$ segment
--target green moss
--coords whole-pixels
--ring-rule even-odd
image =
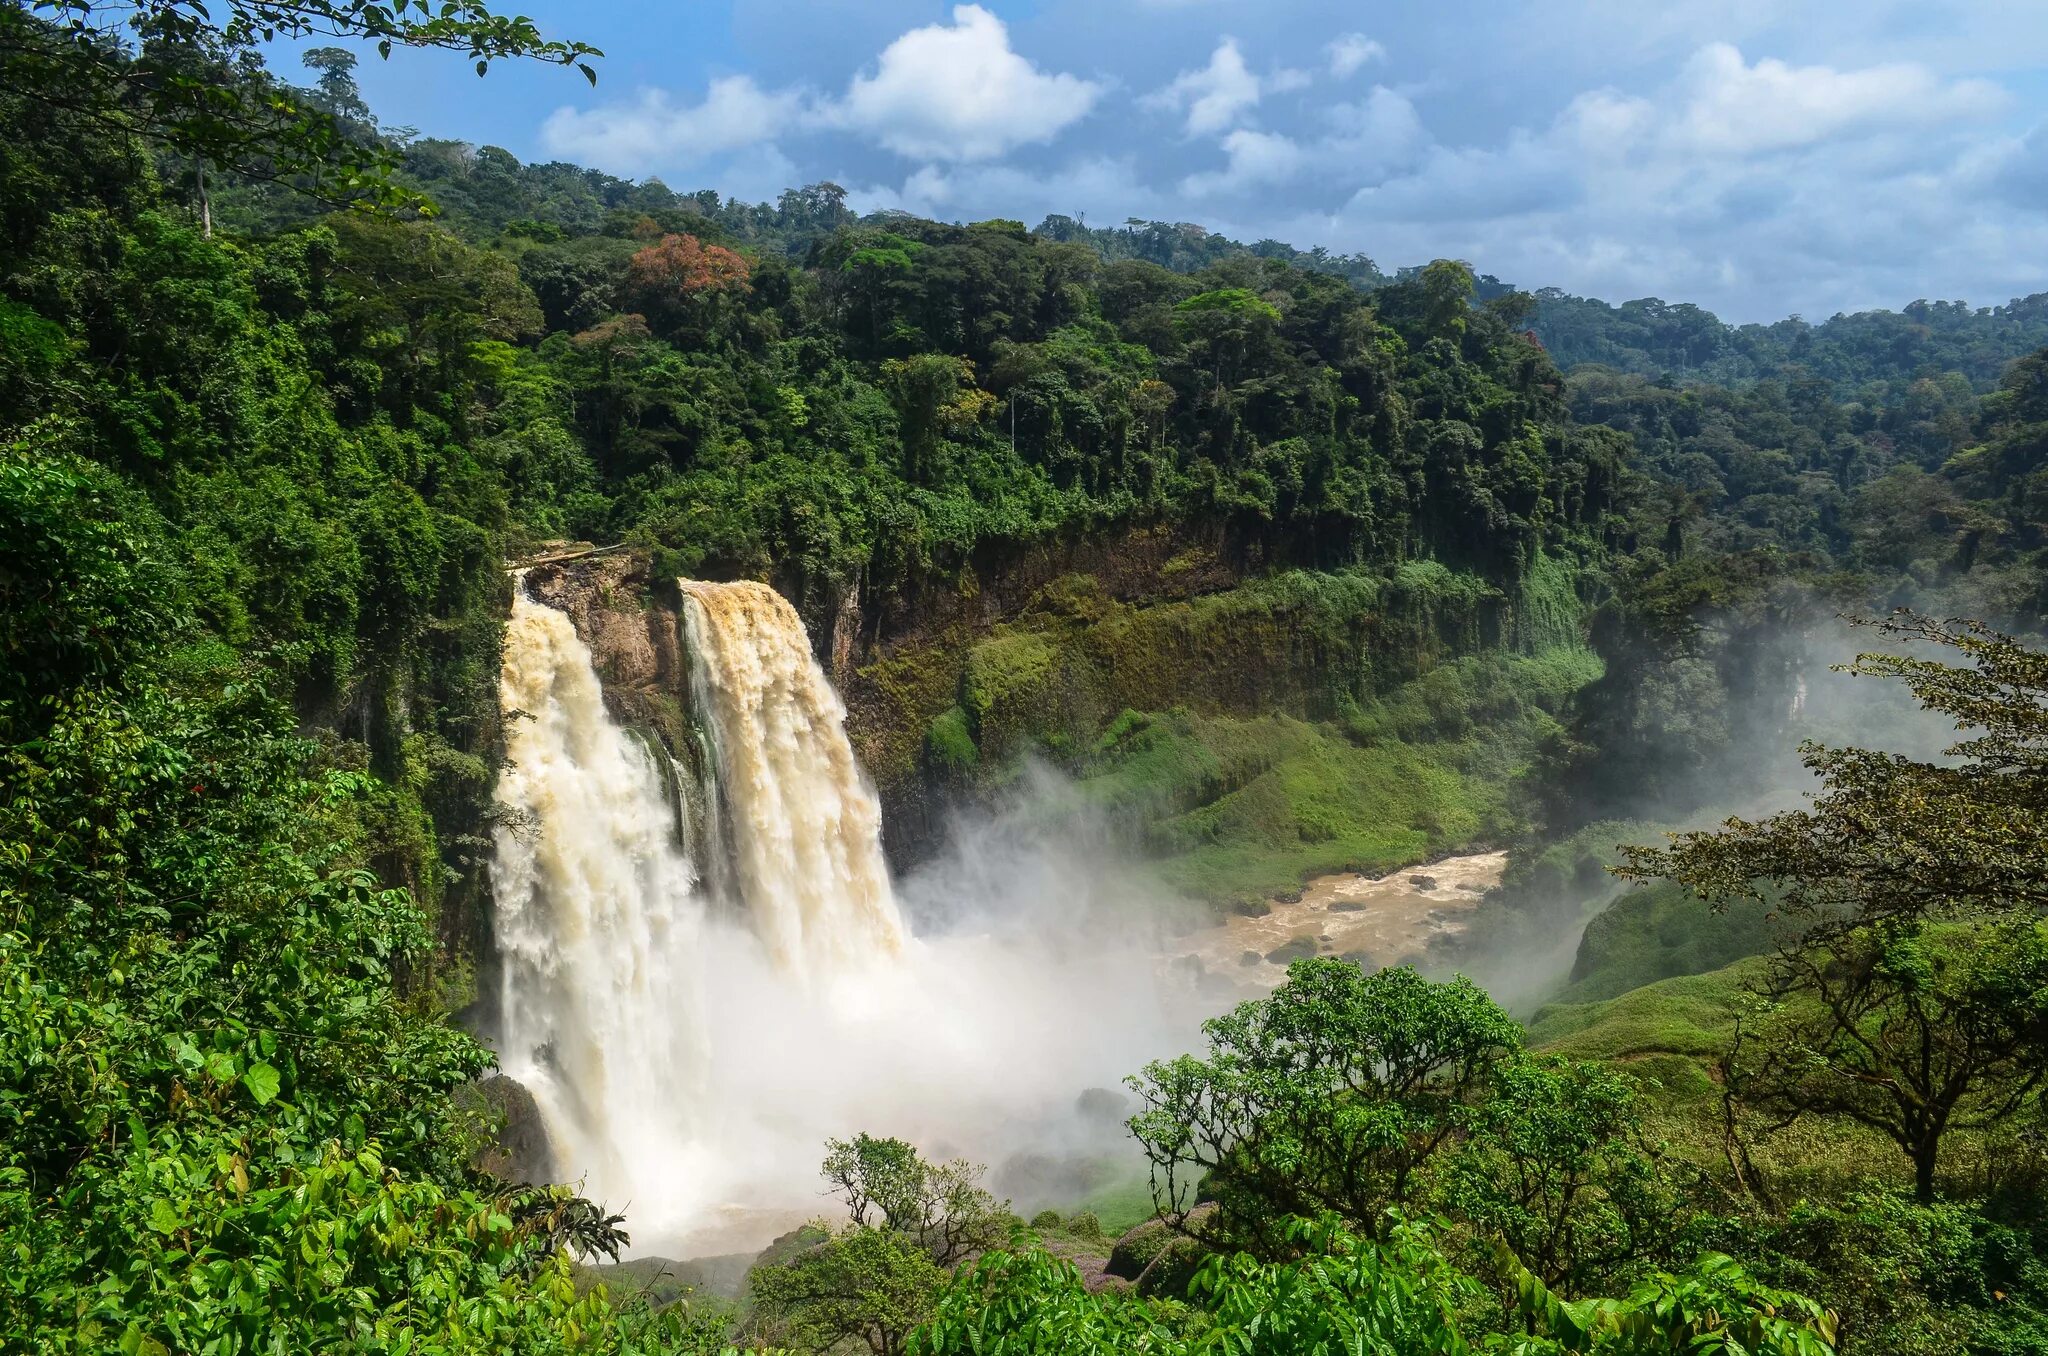
[[[963,627],[941,632],[928,643],[900,650],[858,670],[846,694],[855,718],[850,723],[856,749],[866,770],[885,791],[913,783],[919,774],[919,762],[931,723],[956,701],[968,637]]]
[[[936,769],[956,775],[971,771],[980,761],[979,750],[970,732],[966,713],[957,704],[934,717],[927,728],[925,739],[925,754],[930,765]]]
[[[1051,730],[1066,693],[1063,689],[1059,649],[1047,636],[1031,631],[1007,630],[979,643],[968,652],[960,686],[960,704],[975,743],[992,755],[1012,751],[1034,734]]]

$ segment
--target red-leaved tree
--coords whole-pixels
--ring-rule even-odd
[[[635,254],[629,262],[624,291],[627,308],[644,315],[657,332],[671,336],[683,331],[704,329],[715,314],[718,302],[724,297],[742,295],[750,289],[748,261],[733,250],[705,243],[690,234],[668,234]]]

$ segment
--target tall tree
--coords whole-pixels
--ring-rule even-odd
[[[252,58],[258,45],[280,39],[331,38],[372,42],[384,58],[396,47],[428,47],[467,53],[481,76],[495,60],[523,57],[575,67],[594,83],[597,48],[579,42],[548,39],[528,17],[499,15],[478,0],[232,0],[210,6],[198,0],[8,0],[0,5],[0,66],[11,89],[90,125],[139,130],[179,156],[254,177],[292,181],[325,197],[397,203],[415,201],[393,182],[396,154],[381,143],[350,135],[340,116],[265,75]]]

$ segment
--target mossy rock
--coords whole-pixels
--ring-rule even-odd
[[[1195,1239],[1174,1230],[1158,1218],[1141,1224],[1121,1236],[1112,1247],[1105,1273],[1132,1282],[1140,1294],[1183,1297],[1207,1252]]]
[[[1272,963],[1283,967],[1298,959],[1314,958],[1318,951],[1318,945],[1312,937],[1296,937],[1288,940],[1266,954],[1265,959]]]
[[[980,763],[980,751],[973,737],[965,711],[956,704],[934,717],[927,728],[925,739],[925,755],[928,765],[940,773],[956,776],[969,774]]]

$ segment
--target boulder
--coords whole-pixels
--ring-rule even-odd
[[[1290,939],[1266,954],[1265,959],[1277,965],[1284,966],[1297,959],[1311,958],[1317,954],[1318,948],[1315,939],[1307,937],[1296,937]]]
[[[494,1074],[467,1087],[462,1098],[494,1123],[495,1132],[489,1144],[477,1154],[476,1168],[511,1183],[549,1184],[558,1180],[558,1172],[547,1131],[534,1096],[523,1084],[503,1074]]]
[[[1208,1253],[1197,1239],[1157,1218],[1141,1223],[1120,1237],[1112,1247],[1104,1273],[1131,1283],[1140,1294],[1184,1296],[1197,1268]],[[1205,1204],[1189,1214],[1184,1228],[1193,1231],[1215,1208]]]

